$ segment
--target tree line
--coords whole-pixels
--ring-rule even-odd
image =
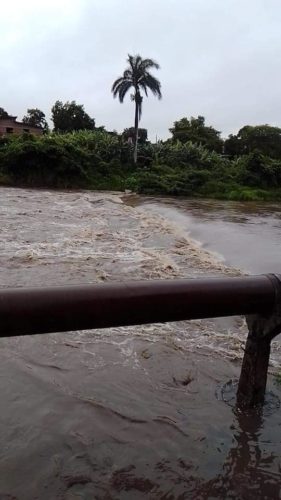
[[[270,125],[244,126],[235,134],[223,139],[220,132],[213,127],[206,125],[204,116],[184,117],[176,121],[170,129],[171,138],[152,144],[147,137],[147,130],[139,127],[143,106],[143,98],[150,90],[155,97],[161,98],[161,84],[151,73],[151,69],[159,69],[158,63],[151,59],[143,59],[139,56],[128,56],[128,66],[123,73],[112,85],[113,97],[118,97],[121,104],[129,90],[134,104],[134,126],[124,130],[122,134],[96,126],[95,121],[85,110],[83,106],[73,101],[64,103],[57,100],[52,109],[53,131],[49,130],[45,114],[37,108],[28,109],[22,121],[28,125],[41,126],[46,134],[38,137],[27,134],[20,136],[8,136],[0,138],[0,183],[8,185],[18,185],[58,187],[78,187],[92,189],[131,189],[138,193],[212,197],[235,200],[281,200],[281,129]],[[0,116],[7,117],[8,113],[0,107]]]
[[[227,139],[223,139],[220,132],[212,126],[207,126],[203,116],[189,118],[184,117],[175,122],[169,130],[172,136],[171,141],[184,144],[189,142],[202,146],[211,151],[226,155],[232,158],[248,154],[255,151],[275,159],[281,158],[281,128],[267,124],[255,126],[246,125],[240,129],[236,135],[230,134]],[[134,126],[124,129],[122,137],[133,145],[133,155],[134,163],[137,163],[138,144],[144,144],[147,140],[147,130],[139,127],[139,123],[142,116],[143,102],[143,93],[147,96],[149,91],[161,100],[162,96],[160,81],[151,74],[152,69],[160,70],[160,66],[156,61],[148,58],[144,59],[138,55],[129,55],[127,61],[128,65],[123,74],[114,81],[111,89],[114,98],[118,97],[122,104],[126,95],[132,88],[131,99],[135,104]],[[105,127],[96,127],[95,119],[86,112],[83,105],[72,101],[63,102],[58,99],[51,109],[51,118],[53,122],[53,133],[65,133],[83,130],[100,130],[105,131]],[[30,108],[22,120],[25,125],[41,127],[45,133],[50,132],[45,113],[37,108]],[[0,107],[0,117],[8,117],[7,111]],[[108,133],[117,134],[114,130]]]
[[[171,139],[153,144],[146,140],[138,143],[138,164],[134,164],[132,152],[133,145],[120,135],[102,130],[85,130],[66,133],[50,133],[39,136],[28,134],[18,136],[9,134],[0,138],[0,184],[14,186],[69,188],[122,190],[129,189],[135,192],[147,194],[159,194],[177,196],[209,197],[233,200],[281,200],[281,159],[267,156],[256,150],[237,156],[224,155],[199,144],[190,141],[186,142]]]
[[[184,117],[179,120],[174,122],[173,126],[169,130],[172,137],[166,141],[159,141],[163,144],[169,142],[185,144],[189,142],[205,148],[209,151],[213,151],[232,158],[249,154],[255,151],[274,159],[281,159],[281,128],[267,124],[254,126],[247,125],[242,127],[236,135],[232,134],[226,139],[221,138],[221,133],[212,126],[207,126],[203,116],[189,118]],[[78,104],[74,101],[63,103],[57,100],[51,110],[54,126],[52,130],[55,133],[66,133],[84,130],[95,131],[105,131],[110,134],[114,135],[118,135],[117,131],[110,132],[103,127],[95,127],[95,119],[90,117],[86,112],[83,105]],[[50,129],[47,122],[44,112],[37,108],[27,109],[27,114],[23,117],[22,122],[30,126],[41,127],[45,133],[50,133]],[[132,141],[135,148],[135,127],[130,127],[125,129],[120,136],[126,141]],[[148,136],[147,129],[143,128],[138,128],[138,144],[142,145],[148,142]],[[9,116],[8,112],[0,107],[0,118]]]

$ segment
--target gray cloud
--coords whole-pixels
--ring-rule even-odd
[[[270,123],[281,126],[281,108],[279,93],[281,30],[281,4],[278,0],[63,0],[16,0],[10,5],[2,3],[0,25],[1,34],[0,57],[0,70],[2,77],[0,105],[21,118],[28,107],[39,107],[49,114],[51,107],[56,99],[77,101],[84,104],[87,112],[96,118],[97,124],[120,131],[133,123],[133,105],[128,97],[123,106],[113,99],[110,90],[113,80],[123,73],[128,52],[154,58],[161,64],[161,69],[157,74],[163,85],[163,100],[159,101],[152,96],[144,102],[144,113],[141,125],[148,128],[152,140],[156,136],[164,138],[169,135],[168,129],[176,119],[186,116],[202,114],[210,124],[221,130],[224,136],[239,129],[244,124]]]

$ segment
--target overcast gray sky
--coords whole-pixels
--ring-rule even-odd
[[[176,120],[184,116],[205,115],[207,123],[222,131],[223,136],[237,132],[240,127],[246,124],[268,123],[281,126],[280,78],[281,74],[281,0],[14,0],[10,2],[1,1],[0,20],[0,58],[1,92],[0,106],[21,118],[28,107],[39,107],[50,117],[50,108],[56,100],[75,100],[84,105],[87,112],[96,119],[96,124],[120,131],[133,124],[133,104],[128,96],[123,105],[113,99],[110,91],[112,83],[125,70],[127,53],[155,58],[162,68],[154,74],[162,81],[163,98],[160,102],[152,96],[145,98],[141,126],[148,128],[151,139],[169,137],[168,130]]]

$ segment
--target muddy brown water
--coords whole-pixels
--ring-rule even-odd
[[[239,374],[246,332],[244,321],[239,317],[214,321],[207,320],[169,324],[62,333],[1,340],[0,387],[1,403],[0,426],[0,499],[135,499],[280,498],[281,411],[280,406],[280,389],[274,376],[270,376],[266,404],[263,409],[244,415],[237,411],[234,404],[235,382]],[[225,275],[234,276],[246,272],[277,272],[279,236],[279,206],[252,205],[249,217],[249,204],[232,205],[202,201],[140,199],[124,203],[117,193],[61,192],[12,189],[0,189],[1,203],[0,277],[2,287],[100,282],[109,280],[167,278]],[[270,370],[273,374],[280,369],[279,342],[274,342]],[[240,239],[239,256],[231,243],[224,241],[223,226],[229,238],[237,227],[233,242]],[[255,247],[255,259],[242,261],[243,252]],[[259,244],[264,237],[271,254],[270,262]],[[260,220],[266,218],[262,231]],[[249,233],[256,236],[249,240]],[[261,266],[254,268],[254,261]]]
[[[281,273],[280,249],[281,235],[281,203],[219,201],[215,200],[197,200],[145,197],[132,197],[132,200],[144,207],[150,213],[157,213],[179,225],[194,239],[198,241],[199,245],[203,248],[214,252],[218,259],[223,261],[227,265],[239,267],[252,274],[269,273]]]

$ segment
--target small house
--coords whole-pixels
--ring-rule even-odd
[[[33,134],[36,135],[41,135],[43,134],[43,130],[41,127],[37,126],[31,126],[27,124],[17,121],[17,117],[11,116],[7,116],[9,117],[0,117],[0,136],[6,135],[9,134],[21,135],[27,133]]]

